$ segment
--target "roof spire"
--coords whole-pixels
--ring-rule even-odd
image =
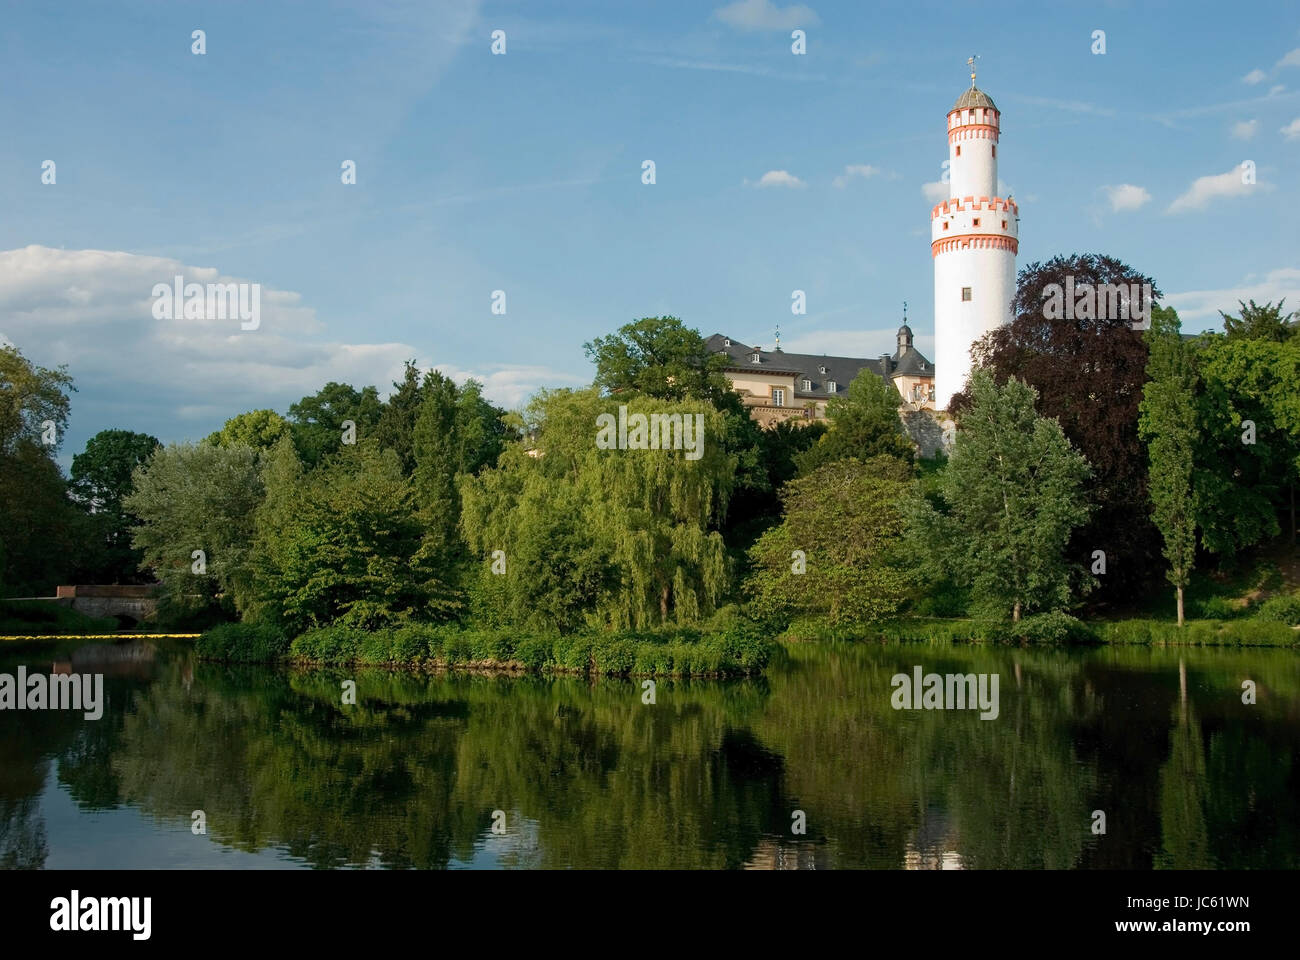
[[[907,302],[905,299],[903,302],[903,321],[906,325],[907,317]]]
[[[966,61],[971,69],[971,85],[972,89],[975,89],[976,83],[976,72],[975,61],[979,59],[978,55],[973,55]]]
[[[776,326],[775,335],[775,346],[774,351],[780,352],[781,348],[780,347],[780,343],[779,322]]]

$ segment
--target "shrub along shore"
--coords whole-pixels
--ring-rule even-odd
[[[1174,622],[1151,619],[1085,622],[1060,613],[1029,617],[1017,624],[998,621],[966,619],[907,618],[854,627],[833,627],[815,620],[796,622],[783,635],[783,639],[798,641],[825,640],[870,640],[904,642],[963,642],[1221,646],[1263,646],[1286,647],[1300,646],[1300,629],[1283,620],[1248,619],[1228,620],[1188,620],[1182,629]]]
[[[453,625],[411,625],[375,631],[341,626],[320,627],[291,639],[271,626],[237,623],[221,624],[202,633],[194,648],[201,659],[231,663],[293,664],[307,666],[364,666],[418,669],[466,669],[637,677],[735,677],[762,674],[781,644],[757,623],[742,622],[714,632],[686,628],[523,636],[510,630],[470,628]],[[1300,630],[1286,623],[1263,620],[1193,620],[1180,629],[1172,622],[1144,619],[1085,623],[1062,614],[1031,617],[1015,625],[995,621],[913,618],[834,628],[819,620],[800,621],[778,636],[783,641],[856,640],[891,642],[940,642],[1300,647]]]
[[[339,626],[320,627],[290,639],[273,627],[231,622],[211,628],[196,641],[196,653],[206,660],[248,663],[284,663],[324,666],[383,666],[417,668],[458,668],[620,676],[671,676],[714,677],[743,676],[761,673],[778,647],[756,624],[738,623],[716,632],[679,628],[617,633],[599,632],[521,637],[517,632],[497,629],[469,629],[452,625],[408,625],[391,629],[369,630]]]

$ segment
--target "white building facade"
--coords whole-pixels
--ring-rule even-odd
[[[947,117],[949,152],[950,198],[932,207],[932,255],[934,262],[935,372],[935,407],[946,411],[952,396],[963,389],[971,369],[970,346],[993,329],[1010,322],[1018,248],[1018,209],[1013,199],[997,196],[1000,113],[992,99],[976,87],[973,70],[970,89],[961,95]]]

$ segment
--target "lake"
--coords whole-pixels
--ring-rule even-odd
[[[763,678],[738,681],[658,681],[651,705],[639,680],[233,667],[195,661],[187,641],[138,642],[107,651],[36,646],[0,651],[0,672],[50,672],[52,662],[105,675],[103,716],[92,721],[73,711],[0,711],[0,865],[9,868],[1102,868],[1294,868],[1300,865],[1300,655],[1291,650],[1135,648],[1039,649],[913,644],[788,645]],[[997,676],[997,718],[969,709],[895,710],[892,677],[922,673]],[[343,680],[356,680],[356,705],[343,703]],[[1256,703],[1243,703],[1243,680],[1254,683]]]

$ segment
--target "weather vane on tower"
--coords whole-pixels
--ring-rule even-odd
[[[975,61],[980,57],[977,55],[973,55],[966,61],[971,69],[971,84],[972,88],[975,88],[976,74],[976,70]]]

